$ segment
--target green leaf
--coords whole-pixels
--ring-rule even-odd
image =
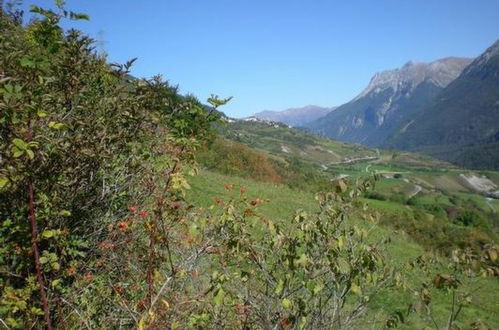
[[[307,289],[311,292],[315,292],[314,291],[316,285],[314,281],[310,280],[306,283],[306,285]]]
[[[34,159],[35,155],[33,151],[31,149],[27,149],[26,152],[29,158],[30,159]]]
[[[49,261],[47,257],[43,256],[39,258],[39,260],[41,264],[44,264],[48,262]]]
[[[316,283],[315,288],[314,286],[313,292],[314,294],[318,294],[324,287],[325,286],[321,283]]]
[[[217,292],[213,298],[215,305],[221,305],[223,301],[225,294],[225,292],[221,287]]]
[[[8,83],[10,84],[6,84],[4,87],[4,90],[8,93],[10,94],[13,93],[14,89],[12,84]]]
[[[296,262],[296,264],[302,266],[302,267],[306,267],[308,265],[309,261],[309,259],[306,254],[301,254],[299,258]]]
[[[44,315],[43,309],[42,311],[40,308],[35,307],[31,307],[30,310],[30,311],[33,315],[37,315],[42,316]]]
[[[13,156],[14,158],[18,158],[24,154],[25,152],[22,150],[16,149],[18,148],[13,148]]]
[[[71,216],[71,212],[68,210],[62,210],[58,213],[62,216]]]
[[[8,324],[9,325],[14,328],[20,328],[20,326],[18,322],[13,318],[11,317],[7,317],[6,320]]]
[[[35,67],[35,63],[32,59],[31,57],[26,55],[21,58],[20,63],[21,66],[24,67],[34,68]]]
[[[291,308],[292,306],[292,301],[286,298],[285,297],[282,301],[282,306],[287,309]]]
[[[19,150],[23,150],[27,149],[28,146],[27,143],[20,139],[16,138],[15,137],[12,141],[12,144],[18,148]]]
[[[275,292],[278,295],[280,295],[282,292],[284,288],[285,281],[283,279],[279,279],[278,283],[276,287]]]
[[[351,268],[350,267],[349,263],[344,259],[340,257],[340,258],[337,259],[337,266],[339,271],[343,274],[347,274],[349,273]]]
[[[75,20],[90,20],[90,17],[86,14],[70,12],[70,19]]]
[[[233,97],[225,98],[227,99],[222,99],[217,96],[212,94],[207,100],[208,103],[215,108],[217,108],[229,102],[232,98]]]
[[[9,179],[5,176],[0,176],[0,189],[2,189],[8,185],[9,183]]]

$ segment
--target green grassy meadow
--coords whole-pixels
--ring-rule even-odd
[[[190,189],[188,190],[186,198],[189,203],[206,208],[216,207],[215,199],[226,200],[236,198],[241,187],[247,188],[248,198],[259,198],[265,201],[258,206],[258,212],[270,219],[284,223],[294,215],[295,211],[301,209],[313,212],[317,210],[317,204],[314,193],[290,188],[283,184],[274,184],[264,183],[245,178],[224,175],[219,173],[203,170],[200,174],[189,178]],[[387,252],[388,260],[396,267],[401,268],[418,257],[426,254],[427,250],[415,241],[412,237],[402,230],[397,230],[382,224],[373,225],[355,218],[347,219],[370,231],[370,239],[377,240],[388,239]],[[459,324],[465,328],[473,321],[479,319],[490,325],[499,325],[499,303],[496,299],[496,293],[499,288],[499,284],[495,278],[484,278],[472,283],[466,283],[463,288],[472,292],[473,303],[462,311]],[[405,313],[414,299],[414,295],[409,288],[419,286],[424,276],[421,272],[411,272],[410,276],[406,278],[408,289],[404,291],[399,289],[388,289],[377,296],[369,312],[374,322],[386,317],[387,313],[396,310]],[[451,307],[452,295],[444,292],[435,291],[431,306],[437,324],[445,324],[447,316]],[[413,209],[409,206],[402,206],[395,202],[368,199],[364,199],[372,210],[377,211],[383,216],[409,214]],[[428,320],[422,320],[419,316],[410,314],[406,322],[402,327],[408,329],[418,329],[428,326]],[[434,274],[449,272],[445,265],[450,261],[447,257],[440,255],[438,264],[433,265],[429,273]],[[394,187],[393,179],[381,184],[382,189]],[[233,185],[233,189],[226,189],[225,185]]]
[[[379,213],[380,221],[376,226],[353,217],[348,220],[369,230],[371,240],[388,240],[387,255],[394,267],[402,268],[420,256],[427,255],[437,256],[438,262],[431,267],[426,274],[412,270],[406,279],[408,290],[389,289],[377,296],[369,312],[373,323],[364,327],[375,326],[376,322],[395,310],[405,315],[414,297],[413,289],[421,285],[425,276],[449,273],[448,265],[451,251],[456,248],[471,247],[479,249],[491,242],[498,243],[499,213],[499,199],[486,199],[484,194],[473,190],[460,180],[460,174],[472,172],[432,158],[415,154],[372,149],[356,145],[350,145],[317,137],[285,126],[260,123],[237,122],[219,129],[221,136],[245,145],[258,152],[266,155],[281,178],[278,183],[269,183],[258,180],[249,167],[239,171],[225,171],[208,163],[200,164],[209,170],[202,171],[202,175],[190,178],[192,188],[188,194],[188,199],[197,205],[213,207],[215,199],[231,199],[235,193],[224,188],[228,184],[247,187],[249,196],[266,200],[259,207],[260,213],[274,220],[286,221],[299,209],[313,211],[317,209],[314,192],[331,188],[331,181],[339,177],[344,178],[351,184],[375,174],[379,177],[375,188],[362,199],[372,211]],[[469,283],[463,279],[462,290],[471,293],[472,303],[461,311],[459,325],[465,328],[478,319],[493,328],[499,325],[499,304],[496,298],[499,285],[496,278],[481,278]],[[452,296],[449,292],[435,291],[431,305],[433,319],[411,315],[401,328],[416,329],[428,327],[444,327],[451,308]],[[479,176],[483,175],[499,186],[499,173],[492,171],[474,171]]]

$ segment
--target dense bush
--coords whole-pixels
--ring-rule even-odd
[[[132,61],[124,65],[110,65],[93,51],[91,39],[74,30],[64,31],[57,25],[62,18],[85,19],[85,15],[64,11],[59,3],[59,13],[33,7],[33,11],[41,16],[25,27],[21,26],[19,17],[0,10],[0,164],[0,273],[0,313],[12,327],[24,327],[43,314],[49,327],[54,302],[67,302],[71,284],[91,273],[100,254],[94,247],[107,236],[108,229],[126,216],[128,204],[142,204],[163,185],[179,185],[182,181],[179,162],[189,163],[194,149],[209,136],[210,122],[216,118],[193,99],[180,97],[173,88],[158,78],[147,80],[130,79],[127,73]]]
[[[282,158],[272,158],[262,151],[248,147],[244,144],[231,140],[219,137],[207,146],[202,152],[198,153],[197,158],[200,166],[225,174],[251,178],[259,181],[285,184],[292,188],[301,189],[316,192],[327,190],[331,187],[331,176],[319,171],[318,167],[293,156]]]
[[[407,198],[406,204],[412,206],[420,206],[424,203],[420,203],[422,202],[416,197],[412,197],[408,199]]]
[[[312,191],[317,192],[327,190],[331,188],[331,176],[318,170],[318,167],[310,163],[304,161],[294,156],[289,156],[282,159],[272,161],[273,166],[275,167],[277,171],[283,178],[283,182],[292,188]]]
[[[456,222],[462,224],[466,226],[471,226],[478,227],[484,229],[491,229],[491,227],[484,216],[472,209],[470,210],[464,210],[460,213],[459,213],[455,219]]]
[[[282,178],[277,172],[265,154],[252,149],[243,144],[221,138],[219,138],[212,142],[202,153],[199,153],[197,157],[199,164],[209,169],[215,170],[225,174],[252,178],[259,181],[278,183],[282,182]]]
[[[370,191],[365,194],[365,196],[366,198],[378,200],[382,201],[386,201],[388,199],[387,196],[379,192],[375,191]]]
[[[388,199],[392,202],[398,203],[401,204],[405,204],[407,202],[407,198],[402,194],[394,193],[395,194],[391,194]]]

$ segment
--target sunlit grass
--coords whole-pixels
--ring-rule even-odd
[[[187,200],[195,205],[208,208],[216,204],[215,199],[227,200],[238,196],[240,187],[246,187],[248,198],[259,198],[265,200],[258,208],[261,214],[275,221],[289,221],[297,209],[302,209],[313,212],[318,209],[313,193],[291,189],[287,186],[264,183],[236,177],[223,175],[208,171],[202,171],[200,175],[188,178],[191,188],[187,195]],[[426,253],[424,249],[414,241],[404,231],[397,231],[381,225],[374,225],[370,222],[364,222],[356,218],[351,218],[350,221],[369,230],[371,241],[389,240],[387,247],[387,256],[390,263],[397,268],[402,268],[417,257]],[[472,292],[474,304],[462,310],[458,323],[465,328],[474,321],[480,319],[490,325],[499,324],[499,304],[496,300],[496,293],[499,288],[497,280],[493,278],[483,278],[473,285],[464,284],[463,288]],[[394,288],[385,290],[374,299],[370,312],[373,318],[377,315],[386,315],[397,310],[405,313],[415,297],[410,290],[406,291]],[[433,297],[432,308],[436,321],[441,326],[445,325],[451,306],[452,294],[443,292],[434,292]],[[365,199],[369,206],[383,214],[411,212],[411,207],[388,201],[370,200]],[[424,279],[422,272],[416,271],[411,271],[407,281],[409,287],[413,288],[420,285]],[[409,320],[402,328],[412,329],[423,328],[426,324],[417,315],[412,315]],[[430,273],[434,275],[451,271],[444,266],[450,261],[446,257],[440,257],[442,264],[431,269]],[[235,185],[231,190],[224,187],[229,184]]]

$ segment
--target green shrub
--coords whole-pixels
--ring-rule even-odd
[[[365,196],[366,198],[378,200],[382,201],[386,201],[388,199],[387,196],[379,192],[374,191],[370,191],[365,194]]]
[[[407,202],[407,201],[406,197],[402,194],[391,194],[388,199],[392,202],[403,204],[406,204]]]
[[[32,6],[41,17],[24,27],[2,10],[0,14],[0,176],[0,318],[16,329],[31,327],[42,314],[49,329],[51,321],[62,320],[64,313],[57,310],[55,302],[79,300],[76,293],[85,279],[85,274],[92,274],[97,268],[96,263],[102,255],[98,245],[108,237],[108,229],[123,221],[129,205],[145,203],[157,190],[166,189],[169,199],[176,198],[177,192],[164,187],[183,185],[179,162],[188,165],[192,160],[193,153],[210,135],[210,126],[216,115],[205,110],[196,100],[179,96],[174,89],[158,77],[148,80],[130,79],[128,72],[133,60],[123,65],[111,65],[93,51],[92,39],[75,30],[63,31],[58,24],[62,18],[81,19],[87,16],[64,10],[58,1],[58,13]]]
[[[235,175],[245,177],[250,177],[256,180],[267,182],[279,183],[283,181],[282,177],[278,173],[266,155],[250,148],[243,144],[220,138],[218,138],[201,153],[199,153],[197,157],[199,164],[209,169],[214,169],[224,174]]]

